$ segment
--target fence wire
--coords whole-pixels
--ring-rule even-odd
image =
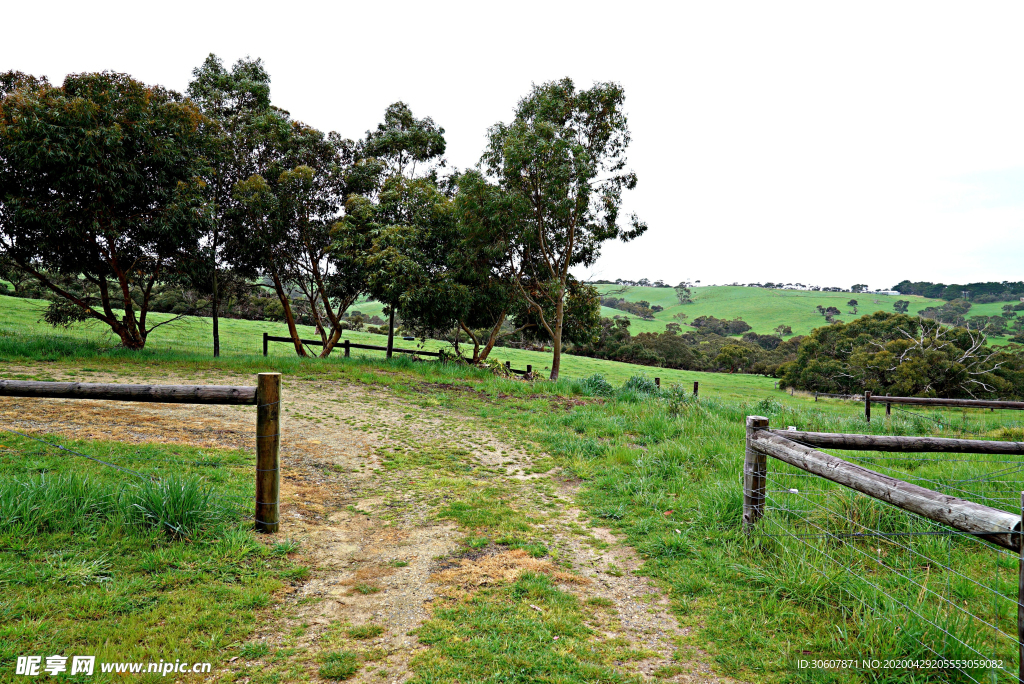
[[[752,532],[758,551],[764,555],[764,579],[798,599],[838,607],[850,637],[842,644],[843,653],[823,653],[815,657],[971,661],[962,666],[919,669],[910,680],[907,671],[873,671],[871,681],[1018,682],[1017,591],[1019,555],[972,534],[960,532],[768,457],[764,515]],[[1024,489],[1024,461],[969,454],[887,454],[836,451],[839,457],[904,481],[1016,514],[1021,513],[1021,493]]]

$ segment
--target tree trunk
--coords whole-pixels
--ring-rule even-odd
[[[213,357],[219,357],[220,353],[219,326],[218,289],[216,261],[216,256],[214,256],[214,261],[212,284],[212,319],[213,341]],[[216,247],[214,247],[214,255],[216,254]]]
[[[290,305],[290,301],[275,270],[272,273],[275,288],[283,307],[289,331],[298,356],[302,357],[306,357],[307,353],[301,342],[297,329],[293,313]]]
[[[558,379],[559,375],[562,345],[562,332],[564,313],[564,289],[556,305],[555,320],[555,324],[552,331],[553,354],[550,378],[553,381]]]
[[[389,318],[389,328],[387,345],[386,358],[390,359],[392,358],[394,343],[394,327],[396,306],[392,305]]]
[[[502,312],[496,324],[492,329],[482,351],[479,356],[479,358],[474,361],[482,361],[486,359],[495,345],[500,333],[501,328],[506,318],[505,312]]]

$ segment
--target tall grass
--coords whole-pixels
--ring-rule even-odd
[[[237,507],[213,494],[210,487],[197,477],[180,477],[172,475],[158,481],[144,480],[137,482],[105,482],[71,473],[53,476],[45,474],[24,478],[0,478],[0,532],[40,533],[61,531],[70,532],[88,532],[104,526],[128,530],[156,528],[175,538],[193,538],[214,530],[218,525],[237,520],[239,516]]]

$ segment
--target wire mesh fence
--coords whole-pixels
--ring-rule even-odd
[[[880,665],[874,681],[1016,682],[1018,678],[1018,554],[978,536],[956,530],[769,457],[764,482],[764,513],[752,533],[764,561],[766,579],[797,600],[827,604],[842,612],[847,638],[836,641],[852,654],[872,659]],[[1024,465],[1018,457],[969,454],[835,452],[840,458],[902,481],[1020,515],[1024,485]],[[905,681],[906,669],[887,671],[882,665],[888,660],[916,668],[919,676]]]

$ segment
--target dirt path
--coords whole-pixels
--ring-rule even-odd
[[[275,650],[292,648],[313,681],[317,681],[316,654],[344,641],[348,629],[374,624],[384,630],[359,642],[370,660],[350,682],[404,682],[410,678],[409,659],[423,647],[411,632],[429,617],[430,605],[438,595],[512,579],[524,570],[547,571],[563,589],[610,608],[598,613],[592,626],[599,638],[623,640],[646,657],[619,664],[622,670],[653,681],[682,682],[732,681],[716,678],[673,618],[664,592],[636,572],[642,561],[609,530],[591,525],[588,516],[572,505],[576,491],[553,470],[538,472],[529,449],[503,440],[480,421],[437,409],[428,411],[381,388],[288,378],[282,396],[282,535],[301,540],[300,561],[312,568],[312,578],[288,589],[255,637]],[[129,442],[155,441],[252,450],[255,418],[252,407],[204,406],[0,398],[0,425],[26,432]],[[559,565],[495,547],[448,564],[439,562],[459,549],[466,532],[436,516],[437,502],[445,493],[382,469],[382,459],[391,452],[422,455],[451,440],[465,446],[459,463],[475,481],[516,488],[518,505],[545,518],[540,528],[559,557]],[[242,375],[206,373],[205,377],[133,376],[132,382],[249,384]],[[266,663],[241,659],[233,663],[241,682]],[[78,379],[84,381],[126,381],[110,373],[94,372]],[[6,377],[39,372],[35,367],[5,369]]]

